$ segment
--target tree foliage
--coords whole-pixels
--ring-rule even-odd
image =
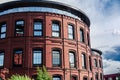
[[[28,76],[24,75],[23,76],[19,75],[13,75],[10,77],[11,78],[7,80],[31,80]]]
[[[43,68],[37,67],[37,80],[52,80],[51,76],[49,75],[45,67],[46,66],[41,67]]]

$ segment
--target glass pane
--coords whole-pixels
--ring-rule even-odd
[[[61,80],[60,77],[53,77],[53,80]]]
[[[34,22],[34,30],[42,30],[42,23],[40,22]]]
[[[22,21],[18,21],[17,20],[16,25],[24,25],[24,21],[20,20]]]
[[[73,39],[73,35],[70,34],[68,35],[69,39]]]
[[[5,38],[6,37],[6,33],[2,33],[4,34],[1,34],[0,38]]]
[[[52,32],[52,36],[55,37],[59,37],[59,32]]]
[[[84,42],[84,33],[82,29],[80,29],[80,41],[83,42]]]
[[[33,51],[33,64],[42,64],[42,52],[39,50],[35,50],[37,51]]]
[[[6,32],[6,24],[5,24],[1,26],[1,33]]]
[[[53,51],[52,56],[53,54],[52,58],[53,56],[53,66],[55,64],[56,65],[60,65],[60,55],[59,51]]]
[[[0,66],[3,66],[4,64],[4,53],[0,53]]]
[[[42,31],[34,31],[34,36],[42,36]]]
[[[52,31],[59,31],[59,25],[57,24],[52,24]]]
[[[69,53],[69,59],[70,65],[71,67],[75,67],[75,57],[74,53]]]

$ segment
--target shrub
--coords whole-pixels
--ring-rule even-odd
[[[13,75],[10,77],[11,78],[7,80],[31,80],[28,76],[24,75],[23,76],[19,75]]]

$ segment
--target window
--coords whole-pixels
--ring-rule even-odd
[[[94,66],[97,67],[97,61],[98,60],[94,59]]]
[[[60,26],[58,21],[53,21],[52,24],[52,37],[60,37]]]
[[[3,67],[4,65],[4,52],[0,52],[0,67]]]
[[[1,25],[0,23],[0,38],[2,39],[6,37],[6,25],[7,27],[6,23],[2,23]]]
[[[14,50],[14,58],[13,56],[14,60],[14,66],[22,66],[23,61],[22,63],[23,57],[23,50],[21,49],[16,49],[18,50]]]
[[[15,36],[23,36],[24,34],[24,21],[22,20],[18,20],[17,22],[16,20],[15,27]]]
[[[42,50],[40,49],[33,49],[33,66],[42,66]]]
[[[70,25],[69,23],[68,28],[68,39],[74,39],[74,29],[73,25]]]
[[[103,76],[101,72],[100,75],[100,80],[103,80]]]
[[[34,20],[34,36],[39,36],[40,38],[43,34],[43,22],[40,20]]]
[[[72,76],[72,79],[70,80],[77,80],[77,77],[76,76]]]
[[[85,54],[82,54],[82,68],[85,69],[86,69],[86,58]]]
[[[102,68],[102,63],[100,59],[99,62],[99,67]]]
[[[112,80],[111,76],[109,79],[108,77],[108,80]]]
[[[87,34],[88,46],[90,46],[90,38],[88,32]]]
[[[75,53],[70,51],[69,54],[69,61],[70,67],[74,68],[75,66],[76,68],[75,61]]]
[[[83,80],[87,80],[87,77],[83,77]]]
[[[53,79],[51,80],[61,80],[61,76],[53,76]]]
[[[61,66],[61,61],[60,50],[53,50],[52,53],[52,63],[54,67],[57,66]]]
[[[91,59],[90,55],[89,57],[89,65],[91,72],[92,70]]]
[[[80,42],[85,42],[84,37],[84,33],[83,29],[80,29]]]
[[[96,71],[95,76],[95,80],[98,80],[98,73]]]

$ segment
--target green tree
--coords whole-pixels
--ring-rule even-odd
[[[23,76],[19,75],[13,75],[10,77],[11,78],[7,80],[31,80],[28,76],[24,75]]]
[[[51,76],[49,75],[45,67],[46,66],[41,67],[43,68],[37,67],[37,80],[52,80]]]

